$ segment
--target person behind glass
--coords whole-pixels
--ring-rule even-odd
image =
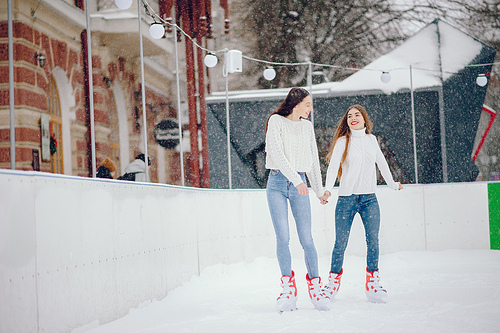
[[[116,169],[116,167],[114,163],[111,159],[107,158],[104,159],[104,160],[97,170],[96,175],[97,178],[104,178],[113,179],[115,175]]]
[[[133,161],[126,167],[124,176],[126,180],[133,180],[125,176],[134,175],[133,181],[140,182],[149,182],[149,179],[146,178],[146,171],[145,154],[142,153],[137,155]],[[151,163],[149,156],[148,157],[148,168],[150,167]]]
[[[318,270],[318,257],[312,235],[311,220],[311,211],[308,188],[306,184],[306,173],[314,191],[319,198],[323,194],[322,181],[313,125],[307,119],[312,109],[312,100],[308,91],[302,88],[292,88],[283,102],[268,118],[266,126],[266,169],[270,169],[266,190],[267,199],[270,213],[276,236],[278,261],[282,275],[281,280],[282,291],[277,300],[277,308],[279,312],[296,310],[297,292],[294,272],[292,268],[289,244],[288,201],[295,220],[298,236],[305,255],[305,261],[307,270],[306,279],[311,300],[317,310],[328,310],[330,301],[326,295],[321,290],[321,281]],[[326,203],[320,198],[321,204]]]
[[[343,272],[343,262],[352,224],[355,214],[359,214],[364,225],[367,248],[367,261],[365,291],[367,297],[370,302],[387,302],[387,292],[380,284],[378,261],[379,261],[379,243],[380,211],[377,199],[375,194],[377,178],[375,165],[377,165],[387,185],[393,189],[398,190],[402,189],[401,183],[394,181],[387,163],[375,136],[371,134],[373,125],[365,109],[360,104],[349,107],[337,127],[331,148],[327,156],[329,163],[323,200],[328,200],[336,180],[338,178],[340,182],[339,186],[337,203],[335,211],[335,244],[332,254],[329,281],[323,290],[324,290],[332,301],[338,293]]]

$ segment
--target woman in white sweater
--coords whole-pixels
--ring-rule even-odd
[[[277,256],[282,276],[281,283],[283,290],[277,300],[278,312],[296,310],[297,291],[294,273],[291,266],[291,257],[289,246],[288,201],[295,220],[298,236],[304,251],[307,271],[306,279],[311,300],[315,307],[319,310],[329,310],[329,298],[321,290],[321,281],[318,271],[318,258],[311,231],[311,211],[308,188],[306,184],[306,174],[314,191],[318,198],[323,195],[322,182],[315,136],[312,124],[306,120],[312,110],[312,100],[308,91],[302,88],[292,88],[283,102],[269,117],[266,126],[266,168],[270,170],[266,191],[269,209],[276,235],[277,247]],[[321,199],[321,204],[327,202]]]
[[[387,302],[387,292],[380,284],[378,263],[379,257],[379,242],[380,212],[378,202],[375,194],[377,177],[375,166],[376,164],[388,186],[396,190],[402,189],[401,184],[394,181],[387,163],[375,136],[371,134],[373,125],[365,109],[360,105],[352,105],[347,111],[339,123],[333,139],[333,143],[327,158],[330,162],[327,172],[325,191],[321,199],[326,200],[331,196],[331,192],[337,178],[340,182],[335,213],[335,223],[336,237],[332,256],[329,281],[324,290],[332,301],[338,292],[343,271],[342,269],[345,249],[346,249],[353,220],[356,213],[360,214],[365,230],[367,249],[367,261],[365,290],[368,300],[372,302]]]

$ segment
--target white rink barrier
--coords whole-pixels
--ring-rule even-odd
[[[150,184],[75,177],[43,173],[0,170],[0,332],[68,332],[93,322],[104,323],[117,319],[146,300],[161,299],[170,291],[211,265],[222,263],[228,264],[252,260],[258,257],[275,257],[275,239],[264,190],[220,190],[185,188],[159,184]],[[377,194],[382,211],[381,254],[399,251],[462,249],[490,249],[487,183],[457,183],[435,185],[406,185],[404,191],[393,191],[386,187],[378,187]],[[336,192],[325,207],[311,194],[313,213],[313,235],[320,256],[329,256],[334,242],[334,212],[336,197]],[[363,228],[357,215],[346,254],[364,256],[366,251]],[[294,257],[304,257],[291,221],[291,250]]]

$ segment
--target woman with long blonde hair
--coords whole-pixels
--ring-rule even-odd
[[[375,136],[371,133],[373,125],[364,107],[360,105],[354,105],[349,107],[337,126],[330,151],[327,156],[329,163],[324,194],[321,198],[326,201],[330,196],[336,179],[340,180],[337,203],[335,211],[335,243],[332,255],[329,280],[324,290],[332,301],[338,293],[343,272],[343,263],[345,250],[347,245],[354,216],[358,213],[364,225],[367,248],[367,258],[365,292],[369,302],[387,302],[387,292],[380,284],[379,269],[378,265],[379,255],[380,210],[375,192],[377,183],[376,166],[378,167],[388,186],[396,190],[402,189],[401,183],[394,181],[387,163]]]

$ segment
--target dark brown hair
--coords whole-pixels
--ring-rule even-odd
[[[266,131],[267,133],[267,128],[270,117],[275,114],[278,114],[284,117],[290,115],[293,111],[294,107],[303,101],[305,97],[310,95],[309,91],[303,88],[293,87],[289,92],[285,99],[281,104],[268,118],[266,124]]]
[[[345,148],[340,164],[337,176],[339,181],[342,174],[342,165],[345,161],[347,156],[348,150],[350,144],[351,132],[347,122],[348,114],[350,110],[355,109],[359,110],[364,119],[366,131],[367,135],[371,133],[373,126],[373,124],[369,117],[365,108],[360,105],[356,104],[349,107],[343,116],[338,123],[330,149],[326,157],[328,164],[330,160],[335,146],[335,145],[339,138],[345,136],[346,138]]]

